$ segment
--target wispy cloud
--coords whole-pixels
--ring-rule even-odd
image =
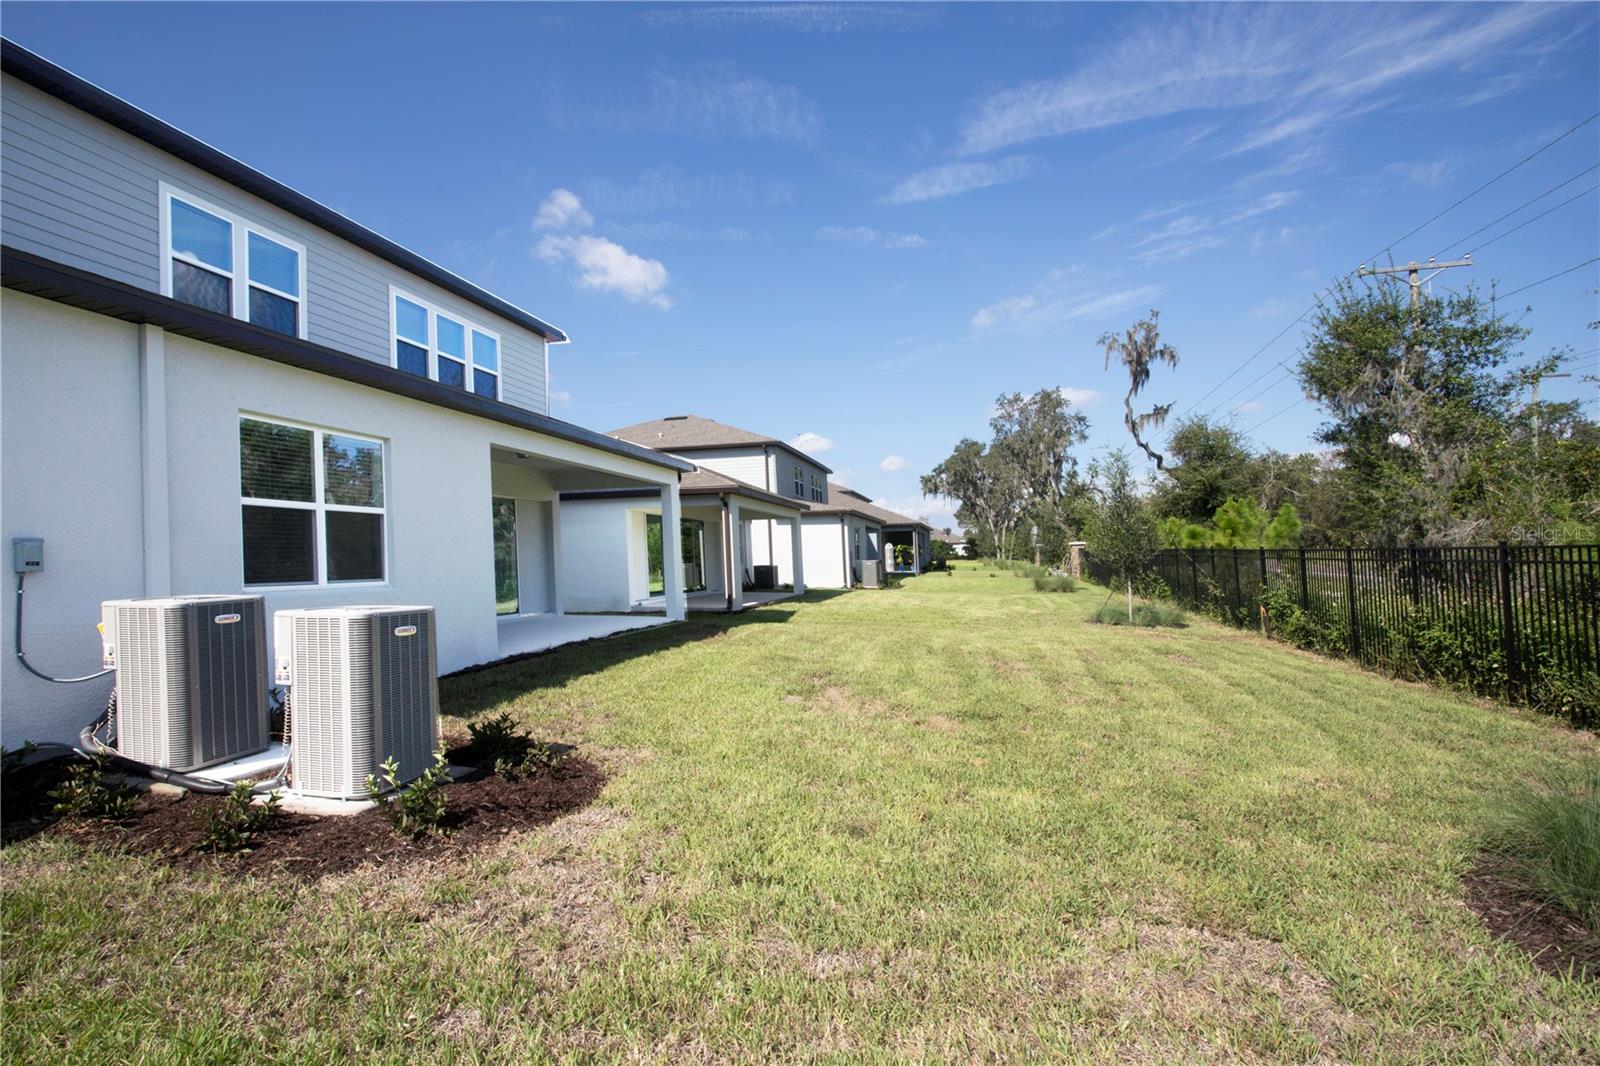
[[[905,204],[940,199],[977,189],[1019,180],[1030,175],[1034,169],[1032,161],[1024,156],[1011,156],[991,161],[956,162],[943,164],[917,171],[906,177],[881,199],[887,204]]]
[[[642,22],[653,27],[723,30],[757,30],[833,34],[870,29],[911,29],[935,25],[943,20],[938,7],[908,4],[844,3],[763,3],[759,4],[705,4],[643,9],[638,16]]]
[[[665,292],[670,280],[669,272],[660,261],[636,255],[606,238],[591,235],[571,236],[545,235],[534,249],[534,255],[552,264],[568,263],[577,269],[575,280],[580,287],[619,294],[631,302],[645,302],[664,310],[672,305]]]
[[[598,179],[584,183],[584,200],[604,211],[621,214],[642,214],[661,211],[740,206],[785,206],[794,200],[794,186],[784,179],[755,178],[744,171],[693,173],[677,166],[663,165],[646,169],[631,181]]]
[[[879,466],[880,471],[893,472],[903,469],[908,465],[907,460],[898,455],[890,454],[880,461]]]
[[[535,229],[565,229],[569,228],[586,229],[594,224],[594,216],[584,208],[579,197],[566,188],[557,188],[550,193],[538,208],[533,224]]]
[[[921,235],[886,232],[863,226],[846,227],[828,226],[816,230],[817,239],[831,242],[850,243],[886,249],[911,249],[928,247],[931,243]]]
[[[1350,18],[1350,9],[1235,5],[1154,9],[1109,46],[1097,43],[1090,57],[1063,75],[996,91],[975,102],[959,129],[959,143],[965,153],[985,153],[1041,139],[1193,111],[1257,109],[1265,115],[1242,144],[1257,148],[1296,138],[1370,108],[1400,104],[1399,86],[1427,75],[1494,65],[1514,70],[1523,60],[1511,46],[1530,43],[1534,30],[1556,16],[1561,5],[1525,5],[1363,8],[1361,19]]]
[[[828,451],[835,447],[835,441],[816,433],[807,431],[799,434],[788,442],[791,447],[810,454],[815,454]]]
[[[1288,302],[1280,298],[1269,298],[1253,307],[1246,312],[1246,317],[1253,319],[1269,319],[1280,318],[1289,308]]]
[[[571,404],[572,400],[572,395],[569,391],[561,389],[557,389],[551,391],[550,400],[554,403],[566,405]]]
[[[794,87],[741,71],[732,61],[722,61],[680,69],[648,71],[643,88],[598,99],[591,94],[574,100],[559,91],[552,91],[546,101],[547,117],[558,128],[589,126],[626,132],[665,132],[711,140],[730,138],[768,140],[806,145],[817,143],[824,127],[821,107]]]
[[[1392,163],[1383,168],[1382,178],[1420,187],[1437,187],[1456,172],[1460,161],[1453,158],[1441,158],[1427,161],[1409,161]]]
[[[1017,319],[1032,309],[1037,301],[1033,295],[1007,298],[979,309],[971,318],[970,325],[975,329],[984,330],[1003,322]]]
[[[696,228],[669,221],[665,222],[641,222],[607,226],[608,231],[615,236],[635,239],[657,241],[675,241],[691,243],[743,243],[754,239],[755,235],[743,227],[728,226],[711,229]]]
[[[998,329],[1035,330],[1076,320],[1105,316],[1150,302],[1163,291],[1160,285],[1149,284],[1113,289],[1086,287],[1082,281],[1063,284],[1064,275],[1057,273],[1048,277],[1031,293],[1008,298],[982,308],[969,321],[977,333]]]
[[[1254,198],[1244,203],[1227,206],[1220,204],[1206,210],[1194,210],[1194,204],[1187,205],[1176,215],[1170,210],[1146,213],[1145,218],[1167,220],[1161,225],[1126,240],[1132,258],[1146,264],[1177,261],[1201,251],[1224,246],[1248,223],[1262,216],[1286,208],[1298,198],[1297,191],[1274,191]]]

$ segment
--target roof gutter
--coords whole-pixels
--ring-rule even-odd
[[[472,303],[536,333],[552,343],[565,343],[570,339],[565,332],[295,190],[8,39],[0,38],[0,70],[114,127],[353,244]]]
[[[465,392],[376,362],[286,335],[8,247],[0,246],[0,286],[129,322],[156,325],[178,335],[514,427],[546,435],[681,473],[695,470],[693,463],[512,405]]]

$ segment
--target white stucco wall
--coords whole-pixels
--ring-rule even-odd
[[[841,520],[838,514],[805,516],[802,525],[803,564],[807,586],[817,588],[848,588],[844,573],[843,550],[841,546]]]
[[[436,607],[442,673],[497,657],[497,631],[493,585],[491,448],[500,446],[654,482],[676,484],[673,471],[173,335],[165,335],[171,589],[144,588],[137,327],[7,290],[3,310],[0,524],[5,534],[44,536],[46,569],[28,582],[27,648],[35,662],[58,674],[85,673],[98,668],[97,605],[104,599],[151,594],[237,593],[243,588],[238,425],[241,411],[385,439],[387,579],[377,585],[281,588],[266,592],[267,610],[365,603],[422,603]],[[108,683],[57,687],[29,676],[8,655],[0,675],[0,741],[68,739],[102,707]],[[7,611],[2,634],[10,646],[13,615]]]
[[[81,676],[100,668],[99,605],[102,600],[143,595],[143,567],[138,359],[138,327],[99,315],[59,311],[35,298],[6,291],[0,297],[0,538],[9,557],[12,536],[44,537],[44,570],[27,577],[25,624],[26,650],[34,666],[56,676]],[[8,594],[0,629],[6,651],[0,671],[0,742],[11,748],[26,740],[75,740],[77,731],[103,710],[112,679],[58,686],[29,676],[14,659],[14,581],[8,564]]]

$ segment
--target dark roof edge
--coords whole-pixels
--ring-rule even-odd
[[[374,361],[287,336],[13,248],[0,246],[0,286],[126,321],[157,325],[183,336],[467,414],[681,472],[695,470],[690,462],[524,409],[445,386]]]
[[[0,70],[21,80],[105,122],[356,245],[483,308],[535,332],[556,344],[570,340],[565,332],[236,159],[60,67],[7,38],[0,38]]]
[[[799,501],[780,496],[736,479],[728,479],[731,484],[727,487],[705,488],[692,487],[685,488],[680,486],[680,497],[735,495],[744,497],[788,510],[798,511],[802,515],[807,512],[805,506]]]
[[[665,450],[676,452],[719,450],[760,447],[775,447],[786,451],[831,474],[833,470],[814,457],[778,439],[771,438],[756,441],[734,442],[719,444],[674,445],[668,446]]]

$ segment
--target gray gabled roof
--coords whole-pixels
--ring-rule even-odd
[[[677,452],[758,446],[773,447],[790,452],[826,472],[832,470],[812,456],[777,438],[736,427],[697,415],[685,414],[646,421],[610,431],[609,435],[628,442],[659,450]]]
[[[719,494],[736,494],[767,503],[777,505],[789,510],[806,511],[806,505],[800,501],[784,497],[738,479],[700,467],[692,472],[681,474],[679,486],[680,496]]]
[[[169,154],[262,199],[472,303],[541,335],[554,344],[570,339],[563,331],[493,294],[135,106],[56,65],[8,39],[0,38],[0,70],[25,82]]]
[[[905,526],[931,529],[930,525],[922,520],[891,511],[875,504],[866,496],[845,486],[829,481],[828,486],[830,504],[811,504],[810,511],[818,513],[832,513],[845,512],[854,513],[875,521],[882,526]]]

